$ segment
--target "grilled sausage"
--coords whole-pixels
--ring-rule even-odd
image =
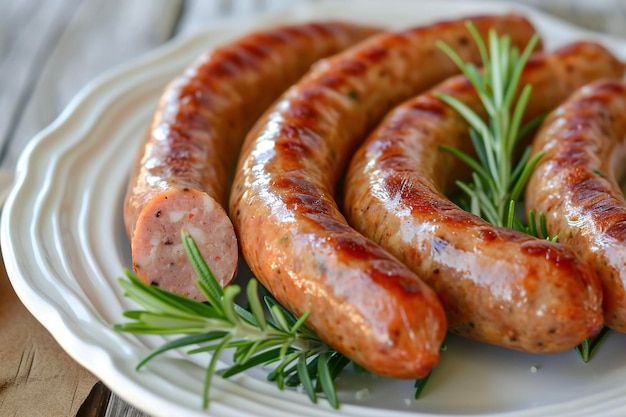
[[[522,351],[540,353],[561,351],[574,347],[586,337],[599,331],[602,325],[601,294],[597,277],[591,269],[564,246],[531,237],[521,232],[491,225],[479,217],[461,209],[445,197],[463,171],[470,170],[459,160],[439,147],[445,145],[473,154],[468,125],[461,115],[437,97],[438,92],[448,94],[458,99],[484,118],[486,113],[473,87],[464,76],[458,76],[444,82],[430,91],[406,102],[391,111],[354,156],[346,177],[345,192],[345,210],[350,224],[400,259],[437,292],[446,310],[450,331],[480,341]],[[576,88],[602,76],[620,75],[624,67],[599,44],[584,42],[569,45],[553,53],[537,53],[531,56],[522,75],[520,83],[534,86],[526,111],[527,118],[536,117],[554,108]]]
[[[124,215],[127,233],[131,241],[133,269],[142,280],[174,292],[200,300],[205,299],[195,285],[195,276],[181,243],[180,232],[184,226],[196,242],[213,273],[222,285],[226,285],[235,275],[238,259],[238,247],[234,230],[225,208],[228,202],[229,176],[246,133],[272,102],[309,69],[310,65],[319,59],[337,52],[375,33],[377,29],[345,23],[326,22],[280,27],[252,34],[203,55],[182,74],[170,83],[162,96],[133,168],[126,198]]]
[[[602,282],[604,298],[603,307],[606,327],[626,333],[626,202],[618,182],[625,174],[626,139],[626,86],[622,80],[601,80],[583,88],[557,109],[546,119],[533,145],[533,152],[546,152],[529,181],[526,196],[526,207],[545,214],[547,227],[551,234],[558,234],[559,241],[571,248],[597,271]]]
[[[439,360],[439,349],[446,331],[445,314],[435,294],[412,272],[381,248],[348,226],[333,197],[338,180],[351,154],[368,132],[390,107],[456,72],[456,67],[435,45],[439,38],[454,45],[465,61],[479,61],[479,53],[465,26],[465,18],[378,36],[318,64],[280,99],[253,130],[244,143],[231,194],[231,214],[245,259],[257,277],[281,303],[298,315],[310,311],[308,323],[321,338],[348,357],[375,373],[402,378],[424,377]],[[514,44],[525,45],[535,32],[528,21],[516,15],[478,17],[473,20],[482,36],[493,26],[498,32],[510,32]]]

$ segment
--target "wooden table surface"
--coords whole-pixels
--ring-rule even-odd
[[[93,78],[110,69],[123,64],[175,37],[185,36],[222,20],[268,12],[292,5],[300,0],[130,0],[118,1],[96,0],[0,0],[0,115],[0,168],[14,170],[17,159],[28,141],[57,117],[72,97]],[[72,360],[19,302],[2,267],[0,278],[0,416],[146,416],[113,394],[91,374]],[[626,1],[618,0],[520,0],[590,29],[626,37]]]

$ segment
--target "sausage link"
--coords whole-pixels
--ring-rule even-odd
[[[402,378],[423,377],[438,363],[441,343],[446,332],[445,314],[435,294],[414,274],[387,252],[348,226],[333,197],[338,180],[351,154],[368,132],[390,107],[456,72],[456,67],[435,44],[440,39],[454,45],[465,61],[479,61],[479,53],[465,26],[465,18],[378,36],[316,65],[311,72],[285,94],[252,131],[244,144],[231,194],[231,213],[245,258],[254,273],[281,303],[298,315],[310,311],[308,323],[321,338],[348,357],[374,373]],[[483,37],[491,26],[501,33],[510,33],[514,44],[524,46],[535,32],[527,19],[514,15],[477,17],[472,19]]]
[[[603,305],[605,326],[621,332],[626,332],[626,202],[618,182],[625,175],[626,140],[626,85],[620,79],[598,81],[581,89],[546,119],[533,145],[533,152],[546,152],[529,181],[525,199],[528,208],[545,214],[547,227],[551,234],[558,234],[559,241],[571,248],[597,271],[602,282],[604,298]]]
[[[124,214],[127,233],[131,241],[133,269],[142,280],[174,292],[200,300],[205,299],[194,283],[195,274],[188,261],[181,243],[180,232],[184,226],[194,239],[212,271],[223,286],[231,281],[237,269],[238,247],[234,230],[225,208],[228,202],[229,176],[246,133],[269,105],[319,59],[337,52],[379,31],[373,28],[338,22],[329,22],[286,26],[255,33],[205,54],[168,85],[161,98],[133,167],[126,198]]]
[[[350,224],[400,259],[437,292],[445,308],[450,331],[479,341],[527,352],[556,352],[573,348],[586,337],[599,331],[602,325],[601,294],[597,277],[591,269],[564,246],[531,237],[519,231],[494,226],[455,205],[446,196],[462,173],[470,168],[439,147],[445,145],[473,154],[468,125],[461,115],[437,97],[438,92],[452,95],[485,119],[486,113],[472,85],[464,76],[456,76],[444,82],[429,92],[407,101],[390,112],[355,155],[348,170],[345,187],[345,211]],[[552,110],[577,87],[603,76],[620,75],[624,67],[599,44],[584,42],[567,46],[553,53],[536,53],[530,57],[519,84],[534,86],[525,117],[533,118]]]

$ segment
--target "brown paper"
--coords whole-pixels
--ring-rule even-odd
[[[28,311],[18,299],[9,281],[3,264],[0,264],[0,416],[76,416],[77,412],[97,380],[94,376],[67,355],[49,333]]]

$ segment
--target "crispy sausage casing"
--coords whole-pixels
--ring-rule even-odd
[[[439,360],[439,349],[446,332],[445,314],[434,292],[405,266],[383,249],[348,226],[334,199],[336,184],[351,154],[368,132],[390,107],[456,72],[456,67],[435,44],[441,39],[454,46],[465,61],[478,62],[479,54],[465,26],[465,18],[390,34],[380,35],[318,64],[277,102],[249,135],[243,147],[231,195],[231,215],[239,236],[242,251],[253,272],[281,303],[298,315],[310,311],[308,323],[319,336],[335,348],[370,371],[395,377],[412,378],[425,376]],[[494,17],[485,16],[472,19],[483,37],[491,26],[501,33],[510,33],[514,44],[524,46],[535,32],[530,23],[521,17],[510,15]]]
[[[468,125],[462,116],[437,97],[437,92],[452,95],[485,118],[485,111],[473,87],[465,77],[457,76],[392,110],[354,156],[346,178],[345,191],[345,212],[351,224],[404,262],[437,292],[446,310],[450,331],[481,341],[527,352],[555,352],[572,348],[588,336],[596,333],[602,326],[601,295],[597,275],[564,246],[531,237],[521,232],[494,226],[455,205],[445,195],[463,172],[469,169],[455,157],[439,148],[443,144],[473,154]],[[602,76],[620,76],[623,66],[605,49],[594,43],[575,43],[550,54],[538,53],[530,57],[519,85],[532,84],[533,90],[526,112],[527,117],[532,118],[550,111],[578,87]]]
[[[626,202],[618,182],[625,175],[626,142],[626,86],[622,80],[600,80],[583,88],[557,109],[546,119],[533,145],[533,152],[545,152],[529,182],[526,195],[526,203],[528,208],[545,214],[549,233],[559,235],[559,241],[570,247],[592,266],[599,274],[603,285],[604,299],[603,305],[605,325],[615,330],[626,332]]]
[[[169,84],[162,96],[133,168],[126,198],[124,213],[127,233],[131,240],[133,269],[142,280],[180,294],[202,300],[203,296],[194,284],[195,276],[183,249],[180,236],[181,228],[186,228],[197,244],[213,273],[223,286],[235,276],[238,258],[238,248],[234,229],[225,209],[228,200],[229,176],[246,133],[272,102],[309,69],[310,65],[319,59],[337,52],[375,33],[376,29],[344,23],[326,22],[280,27],[252,34],[203,55],[181,75]]]

